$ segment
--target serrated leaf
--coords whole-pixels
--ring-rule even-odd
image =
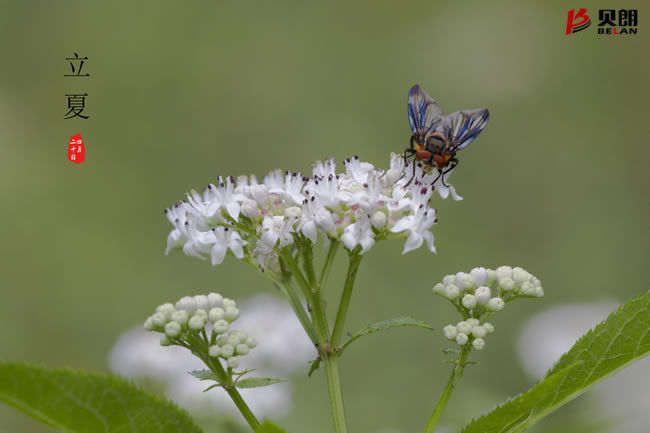
[[[240,380],[236,382],[236,388],[252,388],[268,386],[277,383],[284,382],[287,380],[272,378],[258,378],[252,377],[254,378],[248,378]]]
[[[187,413],[171,402],[147,392],[118,376],[104,375],[67,369],[50,369],[19,363],[0,362],[0,400],[22,411],[29,416],[60,431],[70,432],[91,433],[97,432],[106,433],[148,432],[155,433],[200,433],[201,431],[193,422]]]
[[[339,351],[341,352],[354,341],[360,337],[392,328],[406,326],[418,327],[433,330],[431,326],[422,321],[409,317],[400,317],[378,322],[367,326],[350,337],[343,345]]]
[[[218,378],[213,371],[206,369],[202,369],[204,370],[195,370],[188,372],[189,374],[202,381],[207,380],[211,380],[217,382],[218,382]]]
[[[270,421],[266,419],[265,419],[258,429],[256,429],[255,433],[288,433],[283,429],[282,429]]]
[[[576,343],[554,366],[542,381],[525,393],[503,404],[467,425],[462,433],[512,433],[524,431],[555,410],[578,396],[594,385],[633,362],[647,355],[650,350],[650,292],[628,302],[582,337]]]

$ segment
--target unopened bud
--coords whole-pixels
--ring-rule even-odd
[[[236,347],[236,354],[239,355],[247,355],[249,352],[250,348],[245,344],[238,344]]]
[[[455,340],[456,337],[458,333],[456,326],[452,325],[448,325],[443,328],[443,333],[446,339]]]
[[[445,286],[444,291],[444,295],[450,300],[454,300],[458,298],[460,294],[460,290],[459,289],[456,285],[452,284]]]
[[[457,323],[456,327],[459,333],[468,334],[470,334],[472,330],[472,325],[466,321],[462,321]]]
[[[257,203],[253,200],[247,200],[242,203],[241,208],[241,213],[245,216],[252,219],[257,217],[258,215],[259,217],[260,211]]]
[[[210,346],[209,351],[209,356],[212,357],[216,357],[220,356],[221,352],[221,348],[217,345],[212,345],[214,346]]]
[[[240,312],[237,308],[233,307],[226,307],[224,316],[225,320],[231,322],[235,320],[239,317]]]
[[[475,294],[477,301],[480,305],[486,305],[491,297],[491,289],[485,286],[481,286],[476,289]]]
[[[476,307],[477,303],[477,299],[474,295],[468,294],[467,294],[463,296],[462,300],[462,304],[465,308],[470,309],[472,309]]]
[[[295,219],[299,218],[302,214],[302,210],[298,207],[294,206],[289,206],[285,211],[285,215],[287,218],[291,218]]]
[[[166,303],[161,305],[156,308],[156,312],[159,312],[164,314],[167,320],[168,319],[169,320],[172,314],[175,310],[174,306],[170,303]]]
[[[222,302],[223,298],[220,294],[214,293],[209,293],[207,296],[210,309],[222,306]]]
[[[225,358],[230,358],[234,353],[234,348],[231,344],[226,344],[222,346],[220,351],[220,355]]]
[[[167,322],[167,319],[164,313],[159,312],[155,312],[151,317],[153,325],[158,328],[162,328]]]
[[[206,311],[209,310],[209,304],[208,299],[206,295],[197,295],[193,298],[195,299],[197,309],[204,310]]]
[[[459,333],[456,337],[456,343],[460,345],[465,345],[468,341],[468,337],[467,335],[463,333]]]
[[[490,311],[497,312],[503,309],[505,304],[502,298],[497,297],[490,299],[490,300],[487,305],[487,309]]]
[[[472,335],[475,337],[482,338],[486,336],[488,334],[487,333],[486,329],[482,326],[474,326],[472,329]]]
[[[181,325],[175,321],[171,321],[165,325],[165,333],[168,337],[173,338],[174,338],[180,335],[181,331]]]
[[[215,322],[214,321],[213,328],[213,332],[218,333],[216,334],[221,334],[225,333],[228,329],[229,327],[229,323],[225,320],[222,319]]]
[[[372,225],[377,229],[381,229],[385,226],[387,221],[387,217],[385,213],[381,211],[377,211],[372,215],[371,220]]]
[[[485,341],[481,338],[475,338],[472,343],[473,348],[478,351],[479,350],[483,350],[485,346]]]
[[[224,310],[223,309],[219,307],[215,307],[210,310],[209,315],[209,321],[213,323],[223,319],[225,314]]]
[[[205,327],[206,323],[206,318],[202,315],[194,315],[189,319],[188,323],[188,327],[192,330],[196,331],[200,330]]]

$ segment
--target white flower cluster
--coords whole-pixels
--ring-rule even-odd
[[[225,177],[219,177],[219,183],[208,185],[202,194],[192,190],[185,199],[164,211],[174,228],[168,236],[166,253],[175,248],[182,248],[185,254],[205,259],[210,258],[213,265],[220,264],[229,250],[236,258],[254,257],[261,266],[276,257],[277,249],[294,243],[310,241],[314,245],[320,237],[326,243],[331,238],[341,240],[350,251],[360,246],[361,254],[365,253],[379,240],[392,236],[407,238],[403,253],[419,248],[425,240],[429,249],[435,253],[433,234],[429,230],[437,222],[436,211],[428,205],[434,190],[443,198],[450,195],[456,200],[462,200],[448,182],[449,173],[439,177],[436,169],[426,174],[417,163],[413,180],[411,163],[405,163],[402,155],[391,154],[390,168],[385,171],[377,169],[370,163],[360,161],[356,156],[344,161],[345,173],[336,173],[336,164],[332,158],[314,163],[311,178],[295,173],[276,171],[268,173],[259,184],[255,176]]]
[[[539,280],[527,271],[519,267],[502,266],[494,270],[481,267],[472,269],[469,273],[462,272],[444,277],[441,283],[436,284],[433,288],[433,292],[449,300],[461,313],[465,319],[455,325],[448,325],[443,328],[444,336],[462,346],[470,343],[475,350],[482,350],[485,345],[484,337],[494,331],[494,327],[486,321],[493,313],[503,310],[505,303],[517,298],[526,297],[538,298],[543,296],[544,292]]]
[[[186,345],[186,340],[193,335],[200,338],[199,333],[203,332],[210,343],[209,352],[210,357],[222,357],[230,368],[236,368],[239,364],[238,356],[247,355],[257,344],[256,340],[241,331],[231,330],[230,326],[239,316],[240,312],[235,302],[216,293],[211,293],[207,295],[185,296],[174,304],[166,303],[157,307],[155,313],[146,319],[144,326],[146,330],[164,333],[160,345]],[[189,342],[186,346],[192,346],[193,342]]]

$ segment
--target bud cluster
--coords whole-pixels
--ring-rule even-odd
[[[446,338],[453,341],[462,346],[469,344],[476,350],[482,350],[485,345],[484,337],[494,331],[494,327],[486,321],[493,314],[503,309],[506,303],[518,298],[536,298],[544,296],[544,292],[539,279],[520,267],[501,266],[495,270],[481,267],[475,268],[468,273],[462,272],[444,277],[441,283],[436,284],[432,291],[450,301],[462,315],[464,319],[455,325],[451,324],[444,327],[443,331]]]
[[[202,341],[209,346],[208,353],[210,357],[224,359],[228,367],[235,368],[239,365],[238,356],[245,356],[257,343],[254,338],[241,331],[231,330],[230,326],[239,316],[240,312],[234,300],[225,298],[215,292],[207,295],[186,296],[180,299],[175,304],[167,303],[158,306],[155,313],[146,319],[144,326],[146,330],[159,332],[163,334],[161,345],[178,345],[192,349],[198,341]]]

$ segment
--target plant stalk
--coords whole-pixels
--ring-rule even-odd
[[[332,352],[327,354],[323,359],[325,366],[328,389],[332,411],[334,425],[336,433],[347,433],[346,423],[341,384],[338,367],[338,353]]]
[[[469,345],[466,345],[462,350],[459,359],[454,367],[444,390],[425,428],[424,433],[433,433],[436,426],[445,408],[452,393],[462,376],[470,350]]]
[[[337,313],[334,327],[330,341],[332,348],[336,348],[340,342],[346,317],[348,311],[352,293],[359,265],[363,256],[356,251],[351,254],[350,261]]]

